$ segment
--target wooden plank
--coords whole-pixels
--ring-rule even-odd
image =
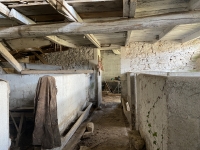
[[[129,6],[129,0],[123,0],[123,17],[129,17],[129,11],[130,13]]]
[[[62,143],[62,147],[61,145],[60,149],[64,149],[63,148],[68,142],[72,136],[84,120],[88,117],[90,109],[92,105],[93,104],[89,102],[88,105],[88,107],[86,109],[76,122],[70,130],[65,137],[61,138]]]
[[[35,52],[32,51],[31,53],[32,53],[44,64],[48,64],[48,62],[41,56]]]
[[[190,0],[189,5],[189,9],[192,10],[200,10],[200,0]]]
[[[21,72],[22,71],[22,67],[18,62],[8,51],[6,47],[5,48],[1,42],[0,45],[0,52],[3,57],[15,68],[18,72]]]
[[[6,17],[9,15],[10,11],[4,4],[0,3],[0,14]]]
[[[25,69],[38,70],[62,70],[62,66],[50,65],[38,64],[24,63],[19,63],[25,66]]]
[[[135,13],[137,5],[137,0],[130,0],[130,7],[129,12],[130,10],[129,15],[129,17],[132,18],[135,16]]]
[[[83,74],[94,73],[94,71],[92,70],[24,70],[20,73],[23,74]]]
[[[127,31],[127,36],[125,44],[125,46],[128,46],[132,35],[132,31]]]
[[[72,43],[68,42],[67,41],[57,37],[58,36],[46,36],[47,39],[57,44],[62,45],[68,47],[76,48],[77,46]]]
[[[200,11],[192,11],[194,12],[189,12],[178,14],[172,14],[156,16],[148,17],[144,18],[130,19],[125,19],[118,21],[107,22],[97,23],[80,23],[76,22],[70,23],[46,24],[42,25],[33,25],[35,26],[28,25],[13,27],[8,28],[0,30],[0,38],[11,38],[32,37],[36,37],[52,35],[73,34],[88,34],[103,33],[107,33],[105,34],[132,30],[139,30],[151,28],[162,28],[166,27],[179,25],[184,24],[200,23]]]
[[[192,34],[183,38],[182,41],[182,43],[184,43],[195,39],[200,38],[200,30],[196,32],[195,32]]]

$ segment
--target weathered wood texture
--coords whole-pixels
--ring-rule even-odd
[[[22,73],[20,74],[81,74],[94,73],[94,71],[92,70],[24,70],[20,72]]]
[[[35,37],[52,35],[73,34],[83,34],[104,33],[111,33],[124,31],[133,30],[140,30],[148,28],[161,28],[183,24],[185,24],[200,23],[200,12],[198,11],[193,11],[195,12],[190,12],[178,14],[174,14],[158,16],[142,18],[134,19],[130,19],[118,21],[109,22],[97,23],[76,23],[78,22],[68,23],[51,24],[43,25],[35,25],[33,26],[29,25],[16,27],[12,27],[0,30],[0,38],[10,38],[31,37]]]
[[[21,72],[22,71],[22,67],[18,62],[8,51],[3,45],[4,44],[0,43],[0,52],[3,57],[15,68],[18,72]]]

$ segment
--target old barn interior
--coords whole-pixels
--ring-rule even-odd
[[[200,46],[200,0],[0,0],[0,99],[1,103],[0,114],[0,150],[45,150],[49,149],[56,150],[200,150]]]

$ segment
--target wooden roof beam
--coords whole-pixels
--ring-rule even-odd
[[[200,11],[192,11],[194,12],[189,12],[176,14],[172,14],[156,16],[148,17],[144,18],[130,19],[125,19],[117,21],[112,21],[97,23],[80,23],[76,22],[70,23],[45,24],[41,25],[42,24],[36,25],[26,25],[7,28],[1,29],[0,32],[0,38],[11,38],[32,37],[42,37],[50,35],[74,34],[101,34],[106,33],[104,34],[134,30],[139,30],[151,28],[162,28],[184,24],[187,24],[200,23]]]
[[[194,40],[198,38],[200,38],[200,30],[196,32],[194,32],[194,33],[187,36],[182,39],[182,43],[188,42],[189,41]]]
[[[65,16],[70,20],[76,22],[83,22],[82,18],[79,16],[72,6],[68,5],[66,1],[62,0],[47,0],[47,2],[49,2],[56,10]],[[96,39],[94,35],[90,34],[84,34],[88,39],[89,40],[98,48],[100,48],[101,47],[100,42]]]

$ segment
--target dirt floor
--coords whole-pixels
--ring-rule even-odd
[[[107,96],[103,96],[103,101],[101,107],[101,109],[94,111],[91,117],[91,122],[95,123],[94,124],[94,135],[87,139],[81,139],[81,141],[74,150],[79,150],[81,145],[82,146],[86,146],[90,148],[92,150],[129,150],[130,148],[128,132],[128,125],[125,117],[123,114],[121,105],[120,96],[111,96],[105,95]]]

